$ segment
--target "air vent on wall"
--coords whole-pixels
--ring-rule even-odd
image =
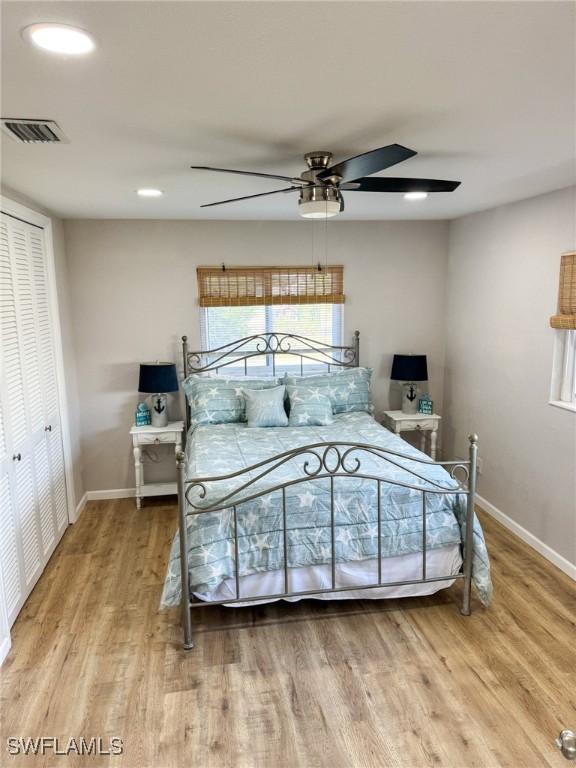
[[[70,143],[55,121],[50,120],[7,118],[1,118],[1,129],[19,143]]]

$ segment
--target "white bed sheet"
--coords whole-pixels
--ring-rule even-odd
[[[247,600],[232,606],[260,604],[284,599],[291,602],[310,598],[327,600],[344,599],[390,599],[404,597],[429,595],[454,584],[454,578],[436,582],[331,593],[258,600]],[[388,582],[405,581],[422,578],[422,553],[411,553],[382,559],[382,580]],[[244,576],[240,578],[240,597],[255,598],[262,595],[284,592],[284,573],[281,569]],[[331,565],[289,568],[289,586],[290,592],[331,588]],[[364,585],[377,581],[377,559],[336,564],[336,587]],[[456,575],[460,570],[462,563],[459,545],[455,544],[427,551],[427,578],[435,578],[447,574]],[[208,602],[236,598],[235,579],[225,579],[214,591],[207,593],[193,593],[199,598]]]

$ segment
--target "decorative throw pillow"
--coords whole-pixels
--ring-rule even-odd
[[[333,423],[332,405],[329,397],[321,392],[319,387],[310,387],[302,385],[293,386],[289,385],[287,389],[290,405],[289,426],[326,426]]]
[[[246,404],[246,414],[248,427],[280,427],[287,426],[288,420],[284,406],[285,386],[283,385],[271,389],[259,390],[245,389],[244,393]]]
[[[184,381],[183,386],[190,408],[192,426],[244,422],[246,417],[244,390],[257,390],[274,388],[278,386],[278,380],[274,378],[265,379],[210,377],[200,374],[192,374]]]
[[[317,387],[320,393],[325,395],[331,400],[333,414],[363,411],[369,413],[373,413],[373,408],[370,387],[370,383],[372,372],[372,368],[355,367],[327,373],[301,377],[285,376],[285,383],[289,386],[296,386]]]

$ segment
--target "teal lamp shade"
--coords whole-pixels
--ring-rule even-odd
[[[155,362],[153,363],[144,363],[140,364],[139,384],[138,391],[142,393],[154,394],[159,393],[175,392],[178,391],[178,383],[175,363]]]

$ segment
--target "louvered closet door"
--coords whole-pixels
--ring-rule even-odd
[[[2,254],[4,269],[0,277],[7,300],[2,302],[3,329],[0,344],[2,359],[1,389],[4,408],[7,461],[5,475],[6,497],[11,499],[15,545],[0,543],[4,583],[12,584],[15,568],[9,562],[8,549],[12,551],[11,563],[17,558],[21,594],[15,604],[18,611],[45,565],[68,522],[67,503],[58,401],[53,330],[51,322],[44,234],[43,230],[8,216],[2,216]],[[5,517],[8,528],[9,517],[6,513]]]
[[[28,574],[28,562],[26,558],[26,545],[31,544],[32,528],[34,523],[39,546],[38,561],[46,560],[54,547],[56,536],[55,516],[52,503],[51,482],[46,439],[47,422],[43,381],[48,374],[42,366],[38,328],[33,244],[43,237],[42,230],[15,219],[9,223],[11,252],[15,283],[20,355],[28,421],[27,444],[21,447],[23,467],[18,469],[21,479],[17,484],[19,503],[26,505],[29,501],[25,488],[30,480],[31,490],[30,503],[34,505],[30,514],[29,527],[23,533],[27,578]],[[22,516],[27,506],[20,509]],[[21,483],[23,496],[19,495]]]
[[[23,445],[27,433],[17,327],[15,292],[10,255],[8,226],[4,216],[0,222],[0,371],[2,375],[0,379],[0,559],[8,618],[11,625],[22,604],[25,592],[25,576],[19,515],[14,489],[14,466],[17,454],[11,449],[14,439]]]
[[[46,440],[45,449],[50,465],[52,512],[55,535],[57,540],[68,524],[68,517],[64,462],[60,424],[53,329],[53,321],[50,310],[44,236],[43,231],[32,227],[29,232],[32,278],[34,290],[35,315],[44,400],[44,428]]]

